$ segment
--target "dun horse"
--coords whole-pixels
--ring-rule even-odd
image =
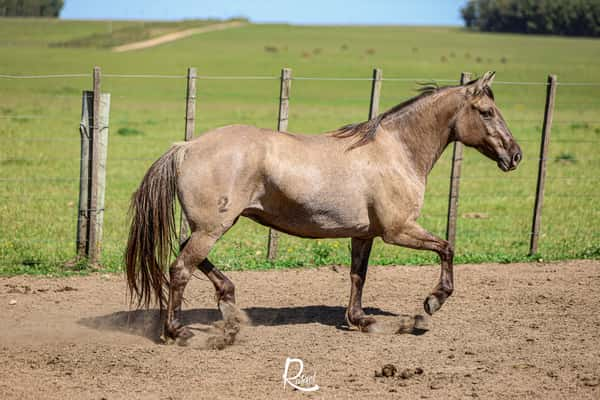
[[[208,260],[208,255],[215,242],[243,216],[283,232],[306,238],[351,238],[351,291],[346,315],[348,322],[362,331],[369,331],[376,320],[364,313],[361,300],[373,238],[380,237],[389,244],[437,252],[441,260],[441,274],[438,283],[424,301],[424,309],[429,314],[436,312],[453,292],[453,249],[448,242],[429,233],[416,222],[423,204],[427,177],[433,166],[449,143],[459,141],[478,150],[496,162],[503,171],[515,170],[522,157],[521,149],[511,134],[496,104],[490,87],[495,73],[488,72],[481,78],[460,86],[428,87],[419,95],[365,122],[345,126],[336,131],[314,136],[283,133],[251,126],[235,125],[215,129],[190,142],[176,144],[151,166],[131,201],[132,222],[126,252],[127,281],[132,297],[147,306],[155,299],[162,309],[167,306],[164,334],[167,339],[186,338],[193,334],[174,317],[181,305],[184,289],[196,268],[200,269],[214,285],[218,304],[225,320],[235,307],[234,284]],[[166,274],[165,267],[174,248],[175,236],[174,197],[179,199],[190,226],[191,234]]]

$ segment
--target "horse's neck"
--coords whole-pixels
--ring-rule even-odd
[[[396,115],[390,115],[388,121],[384,121],[384,127],[393,134],[396,140],[412,160],[414,169],[420,176],[425,177],[429,174],[435,163],[439,158],[450,141],[451,127],[451,122],[458,110],[460,103],[455,97],[456,93],[435,93],[421,100],[408,110],[401,111]]]

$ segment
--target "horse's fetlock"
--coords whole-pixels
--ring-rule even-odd
[[[353,325],[358,325],[358,322],[359,324],[361,318],[364,317],[364,311],[360,308],[355,307],[351,307],[347,310],[347,314],[348,322],[349,322]]]

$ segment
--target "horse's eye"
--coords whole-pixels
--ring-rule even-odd
[[[481,116],[485,119],[489,119],[493,117],[494,115],[494,110],[490,108],[491,109],[481,110],[480,111]]]

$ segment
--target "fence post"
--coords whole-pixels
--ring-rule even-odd
[[[557,79],[556,75],[549,75],[547,82],[547,90],[543,124],[538,167],[536,194],[533,217],[529,253],[530,256],[536,254],[538,250],[539,235],[541,227],[542,210],[543,206],[546,171],[546,163],[551,131],[556,93]]]
[[[448,206],[446,232],[446,239],[451,245],[453,248],[455,245],[457,220],[457,216],[459,193],[459,188],[463,154],[463,143],[454,140],[453,146],[453,150],[451,170],[450,184]],[[469,72],[461,72],[460,84],[463,85],[470,81],[471,75]]]
[[[193,139],[195,128],[196,93],[196,81],[197,73],[196,68],[190,67],[187,72],[186,110],[185,113],[185,133],[184,140],[188,141]],[[183,209],[181,212],[180,227],[180,245],[184,243],[187,239],[189,228]]]
[[[89,91],[83,91],[82,96],[82,106],[80,126],[81,145],[80,146],[80,172],[79,195],[78,217],[76,239],[76,247],[77,261],[87,257],[89,245],[88,240],[89,211],[88,213],[89,203],[90,173],[91,163],[90,152],[91,140],[90,127],[93,126],[93,92]]]
[[[88,234],[88,260],[91,265],[97,264],[101,250],[105,181],[106,155],[106,151],[108,128],[108,113],[109,99],[103,105],[101,91],[101,68],[96,66],[93,70],[93,123],[91,131],[91,146],[90,150],[91,160],[90,176],[91,180],[88,212],[89,217]],[[102,138],[105,136],[106,140]]]
[[[372,84],[370,101],[369,116],[368,115],[369,120],[377,116],[379,109],[379,104],[380,96],[382,81],[382,70],[379,68],[374,68],[373,73]]]
[[[278,118],[277,131],[287,131],[289,112],[289,99],[291,88],[292,70],[289,68],[283,68],[281,72],[280,85],[279,113]],[[269,231],[267,258],[269,261],[273,261],[277,257],[278,247],[278,232],[270,228]]]
[[[97,136],[93,145],[97,150],[97,159],[95,162],[97,170],[97,179],[95,184],[97,193],[97,200],[95,216],[95,244],[94,249],[96,253],[91,258],[95,264],[100,257],[102,248],[103,232],[103,220],[105,208],[106,176],[107,158],[109,134],[110,93],[101,93],[99,107]]]

